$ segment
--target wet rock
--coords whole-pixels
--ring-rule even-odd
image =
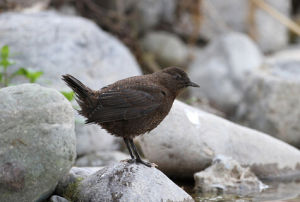
[[[25,84],[14,86],[0,89],[0,187],[0,201],[36,201],[44,199],[48,197],[54,189],[59,179],[65,175],[69,170],[75,159],[76,153],[75,147],[74,118],[73,110],[71,105],[60,93],[53,89],[42,87],[36,84]]]
[[[77,159],[75,165],[81,167],[88,166],[86,167],[93,166],[91,167],[98,166],[105,166],[110,165],[117,162],[122,161],[120,160],[130,159],[130,156],[124,153],[117,151],[100,151],[102,152],[91,153]]]
[[[0,46],[6,44],[10,47],[12,58],[16,63],[16,66],[9,68],[12,71],[21,66],[41,71],[45,74],[36,81],[42,85],[65,91],[71,91],[61,79],[61,75],[69,73],[74,76],[93,89],[98,89],[117,80],[141,74],[139,67],[133,56],[125,46],[118,40],[109,34],[103,31],[93,22],[84,18],[72,16],[63,16],[53,12],[42,12],[33,14],[11,13],[4,13],[0,15]],[[78,149],[79,155],[97,150],[105,150],[116,146],[113,142],[113,138],[109,137],[106,132],[95,126],[85,126],[79,122],[76,123],[76,133],[78,136]],[[11,83],[20,83],[29,82],[21,77],[17,77]],[[87,144],[92,142],[92,145]]]
[[[240,195],[244,196],[252,193],[256,193],[260,192],[269,186],[263,184],[255,175],[250,169],[249,167],[244,168],[236,161],[230,158],[223,156],[217,156],[213,161],[211,166],[205,169],[204,171],[198,172],[194,174],[195,184],[195,190],[197,190],[205,193],[206,192],[220,193]]]
[[[55,195],[51,196],[51,197],[49,201],[50,202],[68,202],[70,201],[62,197]]]
[[[229,33],[222,36],[211,42],[209,46],[201,52],[197,51],[199,53],[196,57],[194,61],[190,64],[188,73],[193,81],[197,83],[201,86],[201,90],[197,89],[191,89],[192,96],[199,97],[207,97],[213,105],[219,108],[220,110],[231,114],[241,101],[245,88],[244,82],[248,79],[249,74],[259,67],[262,62],[262,54],[250,38],[240,33]]]
[[[268,135],[239,125],[189,106],[176,100],[169,114],[160,125],[149,133],[137,138],[138,141],[146,158],[150,161],[157,164],[161,170],[169,176],[184,177],[192,177],[194,173],[202,170],[209,166],[214,158],[218,155],[222,155],[230,157],[234,159],[242,166],[249,166],[256,176],[267,179],[288,179],[295,178],[296,176],[300,177],[300,151],[297,149],[283,142]]]
[[[249,81],[247,90],[245,92],[245,96],[240,104],[237,114],[237,120],[248,126],[268,133],[273,136],[300,148],[300,68],[300,51],[296,49],[293,50],[283,51],[273,56],[269,57],[261,68],[254,72]]]
[[[83,202],[90,201],[163,201],[193,201],[193,199],[184,191],[158,170],[154,168],[150,168],[140,164],[132,164],[124,162],[109,166],[89,176],[78,183],[73,191],[73,195],[69,196],[73,201],[79,201]]]
[[[181,66],[185,64],[187,59],[188,53],[188,51],[184,43],[180,39],[180,38],[173,34],[166,32],[164,32],[160,31],[162,32],[151,32],[146,35],[142,40],[142,43],[145,50],[151,52],[155,57],[158,61],[159,64],[164,67],[169,66]]]

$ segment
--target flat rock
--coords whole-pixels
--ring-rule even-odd
[[[124,78],[141,74],[140,69],[134,57],[126,47],[117,39],[102,30],[93,22],[85,18],[73,16],[64,16],[54,12],[44,12],[28,14],[11,12],[0,14],[0,46],[6,44],[10,47],[12,58],[17,64],[9,68],[10,71],[14,71],[20,66],[42,71],[44,74],[36,81],[41,85],[54,88],[60,91],[71,91],[61,79],[61,75],[70,73],[92,89],[99,89],[103,86]],[[95,151],[111,149],[115,148],[114,138],[109,136],[107,132],[96,126],[85,126],[80,122],[76,122],[76,132],[79,141],[77,143],[79,155]],[[20,77],[16,77],[11,83],[23,83],[28,81]]]
[[[211,103],[221,111],[231,114],[240,102],[245,90],[244,82],[248,79],[248,75],[256,69],[262,64],[262,54],[250,38],[243,34],[239,33],[227,33],[212,41],[203,51],[198,51],[194,61],[189,66],[189,74],[192,80],[201,86],[201,89],[191,89],[191,96],[198,97],[207,97]]]
[[[93,201],[93,202],[102,201],[142,201],[193,201],[193,199],[184,191],[158,170],[154,168],[150,168],[140,164],[134,164],[125,162],[121,162],[107,167],[97,172],[78,182],[73,191],[69,197],[74,201],[88,202]]]
[[[293,50],[282,51],[266,59],[263,66],[255,71],[248,82],[244,97],[239,106],[235,119],[248,126],[265,132],[288,143],[300,148],[300,68],[300,52],[298,48]]]
[[[211,166],[202,171],[198,172],[194,174],[195,186],[195,190],[205,193],[211,192],[214,193],[233,194],[241,196],[245,196],[251,194],[258,193],[267,188],[268,186],[262,183],[248,167],[244,168],[238,162],[233,159],[223,156],[217,156],[213,161]]]
[[[71,104],[65,99],[63,95],[53,89],[42,87],[36,84],[24,84],[22,85],[14,86],[0,89],[0,187],[0,201],[9,201],[13,202],[28,201],[39,201],[48,197],[55,188],[60,178],[64,176],[69,170],[74,162],[76,154],[76,150],[74,126],[74,114]]]
[[[202,170],[209,166],[214,158],[218,155],[222,155],[230,157],[234,159],[242,166],[249,166],[254,173],[260,178],[271,179],[288,179],[300,177],[300,151],[290,145],[261,132],[238,125],[224,119],[189,106],[179,101],[175,101],[169,114],[160,125],[149,133],[137,138],[138,141],[146,158],[152,162],[158,165],[159,169],[169,176],[186,177],[192,177],[194,173]]]

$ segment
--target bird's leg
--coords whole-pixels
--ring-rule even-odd
[[[134,155],[133,154],[132,150],[130,146],[129,139],[127,138],[123,138],[128,150],[131,157],[131,159],[135,159]]]
[[[131,146],[131,149],[132,147],[134,153],[136,157],[136,162],[143,164],[149,167],[152,167],[152,164],[148,162],[142,160],[138,152],[136,147],[135,146],[132,138],[129,138],[129,142]]]

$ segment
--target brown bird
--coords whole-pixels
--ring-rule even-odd
[[[182,70],[176,67],[170,67],[161,71],[146,75],[140,76],[136,76],[124,79],[104,87],[97,91],[92,90],[70,75],[63,75],[63,79],[67,84],[75,92],[77,101],[81,109],[79,113],[87,118],[85,123],[94,123],[99,125],[113,135],[123,138],[133,162],[141,163],[147,166],[151,166],[151,163],[142,160],[133,142],[134,137],[148,132],[157,127],[169,112],[176,97],[181,90],[189,86],[196,87],[200,86],[190,81],[186,73]]]

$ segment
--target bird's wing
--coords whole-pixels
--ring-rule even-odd
[[[128,120],[142,117],[147,115],[153,112],[162,104],[162,100],[164,95],[158,87],[154,86],[144,86],[143,89],[134,89],[130,88],[112,89],[100,94],[97,107],[95,109],[90,115],[86,123],[94,122],[99,123],[122,120]]]

